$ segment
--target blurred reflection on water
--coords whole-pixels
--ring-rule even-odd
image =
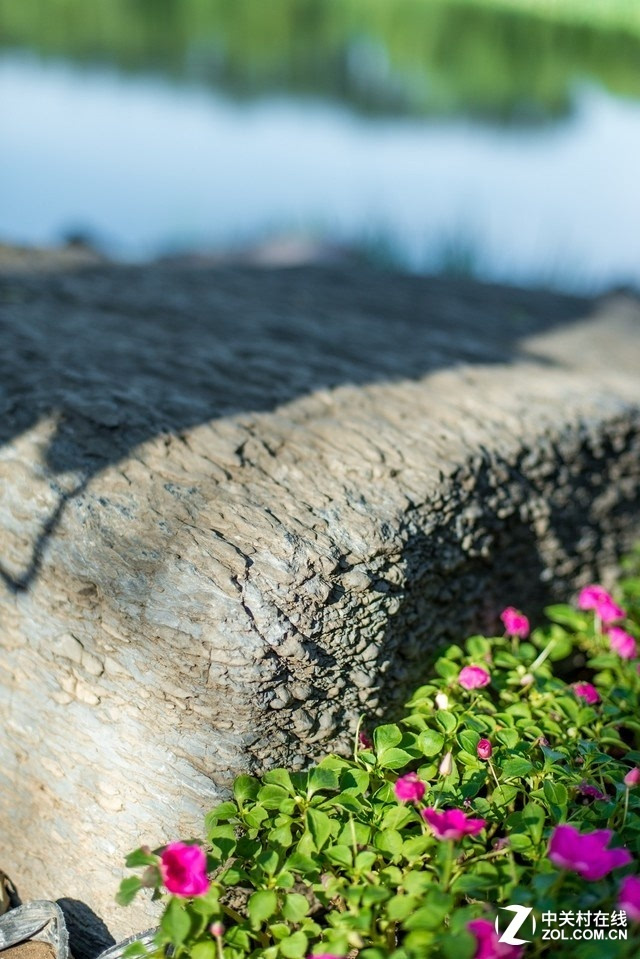
[[[605,31],[551,27],[543,22],[459,9],[424,0],[163,0],[23,0],[0,0],[0,108],[2,131],[0,240],[48,244],[71,232],[87,233],[115,256],[137,257],[192,247],[226,249],[285,232],[325,237],[415,269],[446,268],[513,280],[593,287],[624,281],[640,283],[640,196],[635,185],[640,133],[640,42]]]

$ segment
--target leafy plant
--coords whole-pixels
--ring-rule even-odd
[[[640,853],[640,683],[637,639],[640,635],[640,563],[631,562],[621,586],[624,611],[599,586],[583,589],[577,609],[565,605],[547,608],[549,624],[530,633],[527,619],[512,609],[504,610],[505,635],[493,637],[473,636],[461,646],[451,646],[435,661],[432,679],[415,692],[401,721],[376,727],[371,738],[359,731],[352,759],[332,754],[304,773],[275,768],[261,777],[239,776],[231,797],[206,815],[204,842],[174,843],[153,852],[143,847],[130,854],[126,865],[145,871],[123,881],[118,899],[125,904],[146,886],[166,903],[154,951],[198,959],[299,959],[308,955],[370,959],[516,959],[523,947],[499,942],[493,924],[499,906],[529,906],[541,930],[544,919],[563,911],[609,915],[624,934],[606,940],[609,959],[637,956],[640,939],[640,884],[631,861]],[[563,936],[562,950],[569,956],[600,957],[603,940]],[[527,955],[542,957],[560,946],[533,934]],[[127,955],[143,955],[144,947],[134,943]],[[616,629],[627,637],[626,645],[615,640]]]

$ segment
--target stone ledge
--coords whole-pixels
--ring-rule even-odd
[[[146,908],[123,911],[112,906],[124,852],[142,841],[153,844],[197,833],[204,812],[238,771],[278,762],[302,764],[330,741],[348,745],[359,711],[390,713],[419,680],[435,644],[479,627],[492,628],[501,607],[510,602],[533,612],[594,575],[604,575],[615,554],[637,534],[640,466],[640,304],[624,295],[593,301],[539,292],[341,269],[253,270],[174,264],[161,266],[5,271],[0,281],[0,627],[4,649],[0,712],[6,734],[0,747],[0,861],[10,866],[23,896],[73,897],[88,903],[121,936],[150,923]]]

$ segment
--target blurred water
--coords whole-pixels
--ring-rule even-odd
[[[228,249],[281,233],[301,233],[380,251],[412,269],[460,268],[490,278],[591,289],[619,283],[640,283],[640,192],[637,187],[640,146],[640,105],[585,85],[574,90],[572,112],[562,120],[546,125],[506,127],[459,118],[364,115],[337,103],[292,93],[238,100],[208,87],[92,66],[81,67],[6,51],[0,58],[0,240],[16,243],[51,245],[70,232],[87,233],[115,257],[139,258],[182,249]]]

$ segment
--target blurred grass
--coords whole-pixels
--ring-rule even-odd
[[[536,17],[564,24],[633,33],[640,35],[640,4],[635,0],[463,0],[467,5],[477,7],[491,7],[497,10],[535,15]],[[445,4],[449,0],[439,0]]]
[[[37,0],[35,0],[0,0],[0,47],[34,50],[42,55],[84,63],[112,64],[122,70],[156,72],[181,81],[221,87],[237,97],[282,90],[336,98],[364,112],[443,116],[461,114],[533,122],[569,112],[574,83],[587,79],[618,94],[640,97],[640,0]]]

